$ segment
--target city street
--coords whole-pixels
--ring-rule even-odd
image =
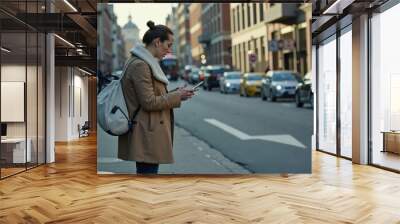
[[[241,97],[237,94],[221,94],[216,88],[211,92],[201,90],[188,102],[184,102],[181,108],[175,110],[175,117],[176,125],[185,129],[194,136],[209,144],[213,148],[219,151],[226,157],[254,173],[275,173],[279,172],[298,173],[311,172],[311,138],[313,125],[312,118],[313,111],[310,107],[296,108],[294,102],[287,100],[272,102],[262,101],[260,97]],[[169,89],[185,84],[181,81],[170,83]]]

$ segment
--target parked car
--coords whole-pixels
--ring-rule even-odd
[[[309,103],[313,108],[314,104],[314,98],[311,86],[312,84],[311,76],[311,72],[308,72],[304,77],[299,83],[297,86],[296,91],[296,98],[295,96],[296,101],[296,105],[297,107],[301,107],[305,104],[303,103]]]
[[[240,79],[242,74],[238,71],[231,71],[227,72],[224,72],[224,73],[220,80],[220,92],[223,93],[232,93],[239,92],[240,86]]]
[[[195,84],[199,82],[200,80],[199,74],[200,70],[197,68],[192,68],[191,72],[189,73],[188,82],[191,84]]]
[[[219,81],[221,77],[222,77],[225,70],[224,66],[218,65],[214,65],[210,66],[207,66],[207,67],[204,74],[204,83],[203,88],[208,90],[210,91],[213,89],[211,88],[215,88],[219,87]]]
[[[272,101],[276,101],[278,97],[279,98],[294,98],[295,96],[297,84],[298,84],[299,76],[296,72],[283,70],[275,70],[267,72],[265,77],[262,81],[261,96],[262,100],[268,99]]]
[[[239,92],[240,96],[245,96],[247,97],[256,95],[260,93],[261,88],[261,84],[262,78],[264,74],[262,73],[245,73],[240,81],[240,88]]]

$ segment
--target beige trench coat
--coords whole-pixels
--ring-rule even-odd
[[[150,67],[146,62],[139,58],[135,57],[128,67],[126,73],[122,79],[122,84],[123,92],[131,119],[139,104],[141,107],[136,117],[137,123],[131,132],[119,137],[118,144],[118,156],[120,159],[141,162],[162,164],[174,162],[172,149],[173,139],[173,133],[174,121],[172,108],[180,107],[181,102],[180,95],[178,91],[167,93],[166,84],[155,79],[152,74]]]

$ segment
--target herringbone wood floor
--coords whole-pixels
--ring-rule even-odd
[[[56,144],[56,163],[40,167],[7,179],[0,181],[0,223],[158,223],[272,223],[400,223],[400,175],[368,166],[351,165],[351,162],[318,152],[313,152],[313,175],[290,175],[286,178],[278,175],[206,176],[167,176],[155,177],[119,176],[100,176],[96,174],[96,141],[93,136],[82,140],[65,144]]]

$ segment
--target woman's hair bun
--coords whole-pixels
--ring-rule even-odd
[[[154,29],[155,27],[155,26],[154,22],[150,20],[150,21],[147,22],[147,26],[151,29]]]

